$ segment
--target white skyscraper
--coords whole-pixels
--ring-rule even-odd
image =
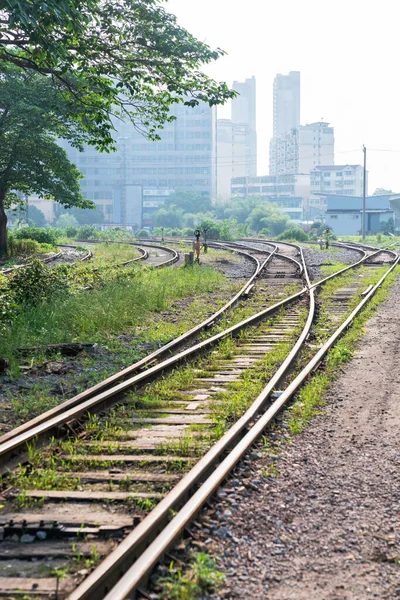
[[[273,136],[276,137],[285,133],[291,129],[300,126],[300,72],[293,71],[286,75],[277,74],[275,78],[273,88]]]

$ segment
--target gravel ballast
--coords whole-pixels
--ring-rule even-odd
[[[276,470],[271,478],[271,459],[260,445],[221,491],[216,510],[209,510],[201,520],[203,526],[197,531],[205,548],[218,557],[218,565],[226,576],[226,582],[218,591],[207,597],[276,600],[340,600],[391,599],[400,598],[400,453],[399,449],[400,435],[400,306],[397,301],[400,291],[400,281],[396,281],[388,298],[368,324],[366,333],[353,360],[345,366],[339,378],[330,389],[326,405],[305,431],[291,440],[283,424],[280,431],[267,435],[277,446],[283,441],[281,453],[273,460]]]

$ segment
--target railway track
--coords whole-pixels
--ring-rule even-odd
[[[0,577],[0,595],[14,594],[16,587],[40,597],[64,597],[71,592],[70,598],[124,598],[132,596],[154,565],[213,491],[249,446],[242,444],[268,423],[262,425],[266,413],[258,416],[291,368],[311,329],[315,310],[314,293],[326,280],[311,285],[302,255],[296,247],[280,244],[264,252],[263,281],[276,281],[275,299],[284,293],[283,279],[294,280],[300,290],[210,338],[153,367],[146,362],[147,370],[121,381],[111,378],[106,385],[95,386],[89,395],[49,416],[51,421],[36,422],[0,440],[0,455],[4,469],[21,460],[20,449],[30,442],[28,470],[23,467],[11,477],[5,508],[0,519],[6,540],[14,537],[6,549],[25,577]],[[216,414],[233,416],[225,410],[232,394],[240,398],[241,387],[256,378],[263,389],[248,409],[219,440],[215,440]],[[79,439],[75,442],[56,442],[43,453],[31,444],[34,439],[67,425]],[[71,537],[78,556],[72,556],[72,563],[89,565],[60,580],[55,569],[71,551]],[[164,383],[146,383],[195,357],[199,364],[192,364],[178,377],[169,375],[170,390]],[[98,411],[119,400],[110,416],[92,419],[85,430],[80,420],[89,412]],[[260,371],[269,369],[262,359],[283,351],[286,358],[276,362],[263,384],[259,376]],[[32,556],[36,559],[36,569],[44,564],[41,578],[32,576]],[[23,535],[32,536],[35,543],[20,546]],[[92,573],[88,573],[101,555],[108,555]],[[268,414],[277,403],[281,406],[286,391],[267,409]],[[171,510],[178,510],[189,495],[190,499],[171,521]],[[55,557],[51,569],[44,559],[48,554]],[[122,402],[122,395],[135,388],[134,395]],[[90,536],[90,543],[79,541],[79,536]],[[26,505],[21,511],[15,510],[15,502]],[[287,277],[281,277],[283,265],[287,267]],[[363,303],[374,294],[374,288],[364,298]],[[125,571],[117,586],[110,590]],[[156,502],[155,509],[145,515]],[[368,257],[364,252],[361,262]],[[141,552],[150,543],[148,550]]]

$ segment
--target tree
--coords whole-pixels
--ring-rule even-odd
[[[389,218],[387,221],[383,222],[381,222],[380,226],[381,230],[384,235],[389,235],[387,234],[392,233],[393,234],[395,229],[394,222],[393,218]]]
[[[33,226],[41,228],[46,226],[47,223],[45,217],[44,213],[34,205],[28,205],[27,216],[28,214],[28,221],[32,222]]]
[[[26,72],[33,72],[50,77],[74,113],[78,102],[85,108],[85,118],[79,110],[75,116],[89,134],[90,142],[100,149],[113,147],[113,117],[131,119],[135,126],[152,137],[157,138],[157,129],[170,119],[170,105],[181,102],[193,107],[203,100],[213,106],[237,95],[223,83],[217,83],[200,71],[201,66],[219,58],[225,53],[220,49],[213,50],[178,25],[176,18],[159,5],[163,0],[49,0],[43,2],[28,0],[2,0],[0,12],[0,61],[7,65],[13,64]]]
[[[57,218],[64,214],[71,215],[74,217],[79,225],[85,225],[102,224],[104,221],[104,214],[101,208],[97,206],[94,208],[86,209],[82,209],[75,207],[69,209],[65,209],[61,206],[56,206],[56,212]]]
[[[168,208],[173,205],[180,209],[185,213],[204,213],[209,211],[212,207],[211,201],[208,195],[198,193],[183,191],[178,191],[169,196],[164,203],[164,207]]]
[[[56,222],[56,227],[61,229],[72,228],[76,228],[78,225],[78,221],[73,215],[66,213],[60,215]]]
[[[77,222],[81,225],[85,225],[102,224],[104,221],[104,214],[102,208],[96,207],[93,209],[82,209],[74,207],[68,211],[76,218]]]
[[[183,220],[183,212],[180,208],[179,210],[175,205],[171,205],[168,209],[164,208],[159,209],[154,215],[154,225],[159,227],[170,228],[181,228]]]
[[[273,236],[278,235],[284,231],[285,229],[289,227],[290,219],[284,212],[280,211],[276,205],[271,202],[264,200],[263,203],[255,207],[251,212],[246,221],[252,231],[258,232],[262,229],[268,229]]]
[[[16,192],[27,194],[37,194],[41,197],[55,199],[65,207],[78,206],[84,208],[89,208],[95,205],[84,198],[80,191],[79,181],[82,176],[75,166],[68,160],[66,152],[57,145],[56,139],[60,137],[66,138],[74,146],[81,148],[88,136],[75,121],[75,114],[82,110],[78,105],[73,115],[70,104],[63,102],[51,80],[31,72],[26,72],[16,67],[3,65],[0,77],[0,254],[7,254],[7,217],[4,210],[14,204],[21,204],[21,198]],[[58,98],[58,111],[52,108]]]
[[[388,195],[393,194],[392,190],[388,190],[384,188],[376,188],[376,189],[373,194],[373,196]]]

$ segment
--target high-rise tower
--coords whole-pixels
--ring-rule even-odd
[[[291,129],[298,127],[300,124],[300,72],[296,71],[292,71],[287,75],[277,74],[274,80],[273,93],[273,138],[286,133]]]
[[[256,80],[254,76],[242,82],[234,81],[232,86],[235,91],[238,92],[238,96],[232,100],[232,123],[236,125],[246,126],[246,174],[252,176],[256,176],[257,172],[257,144],[256,121]]]

